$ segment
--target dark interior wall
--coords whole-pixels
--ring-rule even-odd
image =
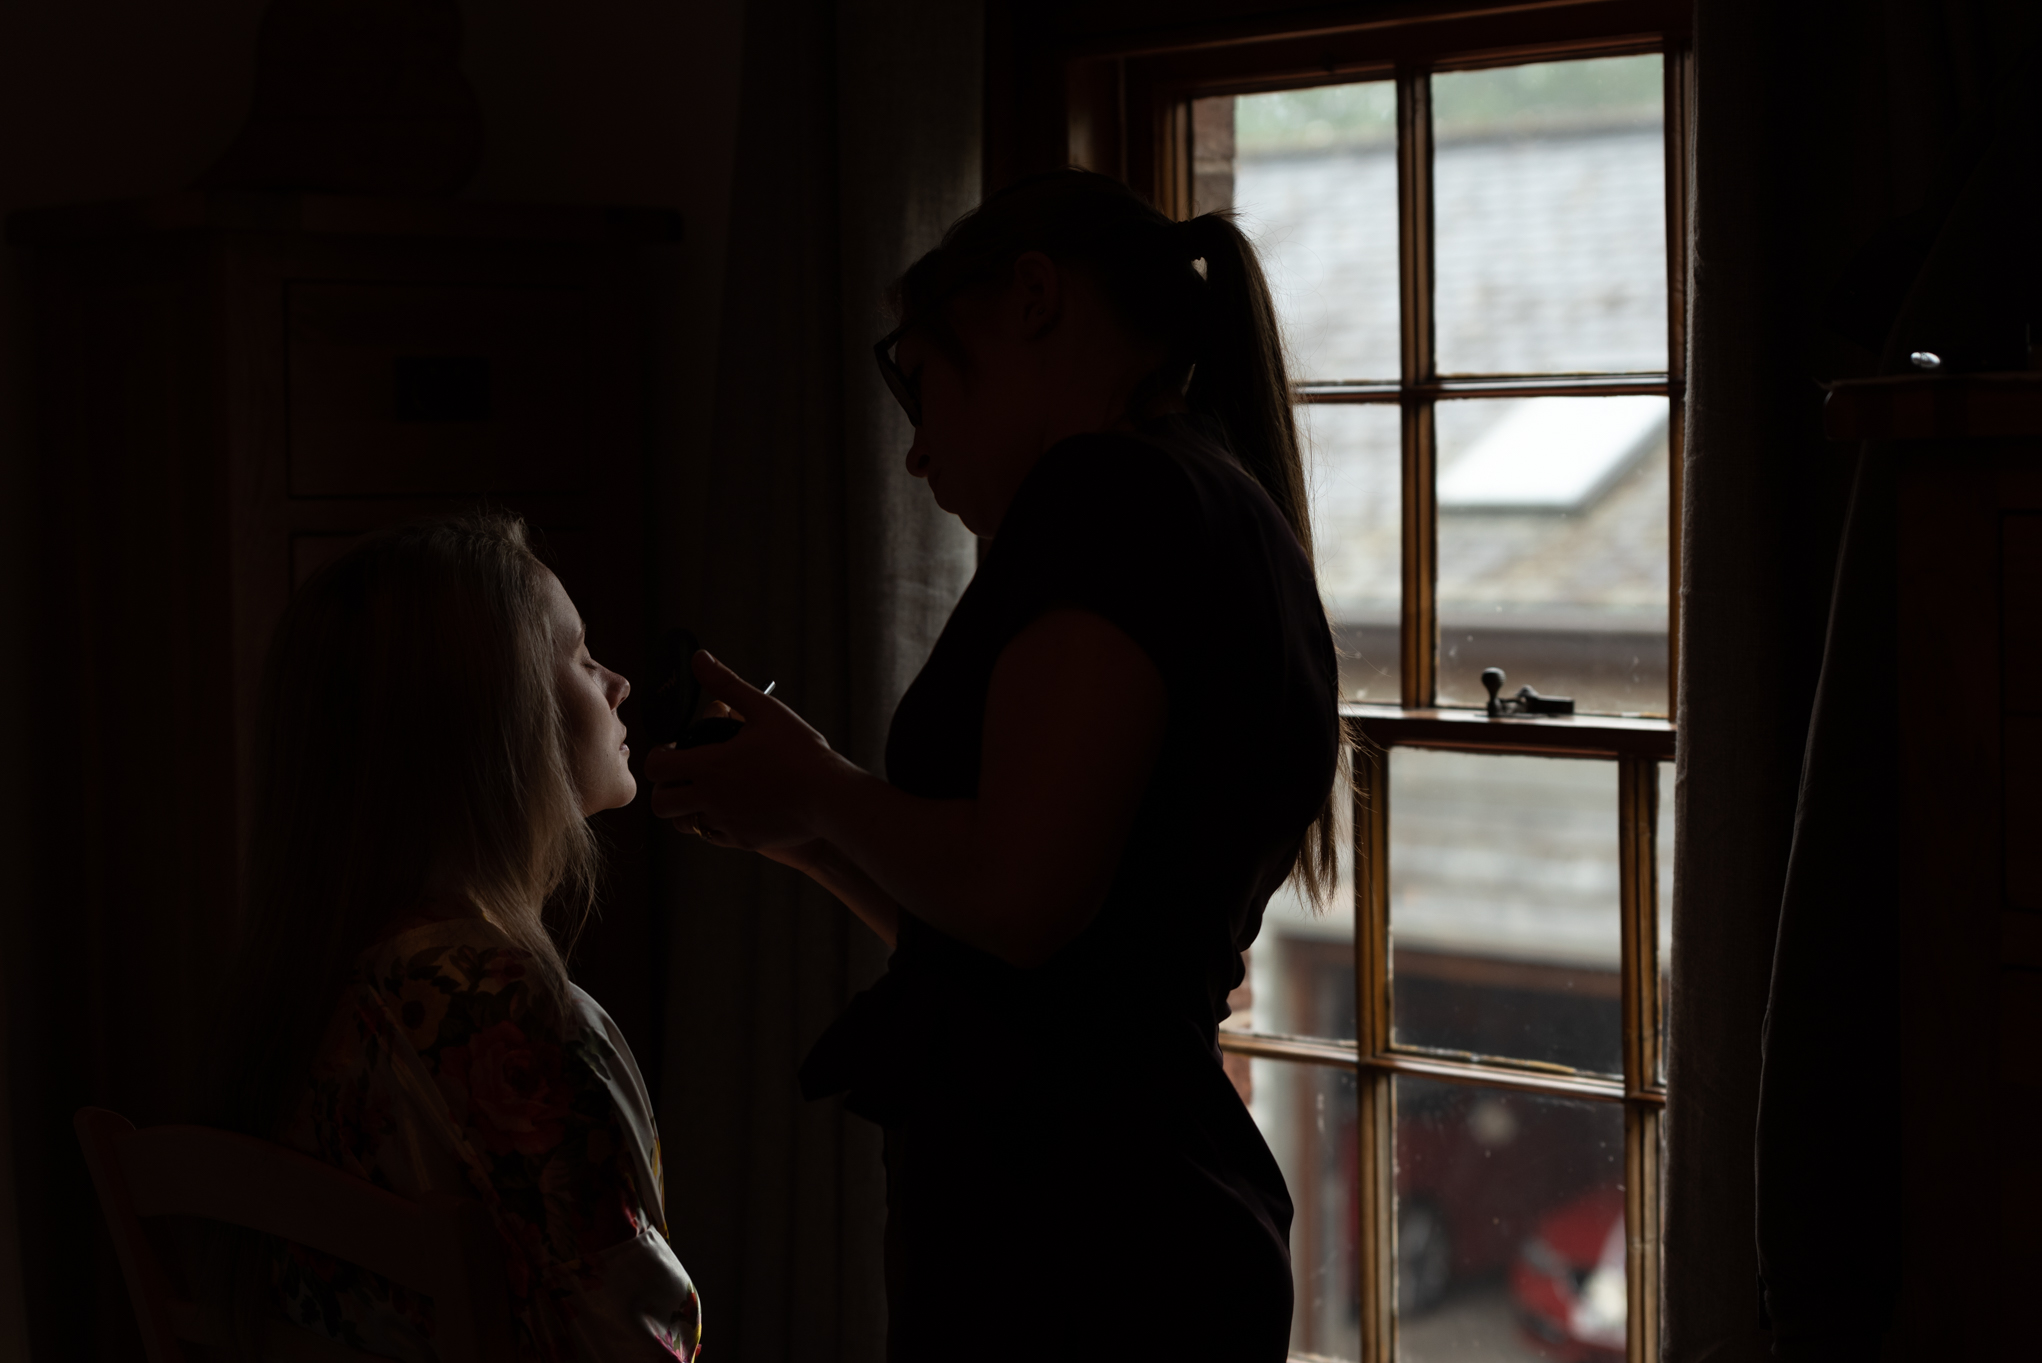
[[[634,204],[675,209],[684,219],[684,240],[647,261],[655,334],[652,449],[659,511],[656,595],[683,598],[693,591],[699,568],[678,546],[698,541],[702,502],[691,494],[708,445],[723,294],[722,282],[737,114],[744,6],[724,0],[677,4],[651,0],[603,0],[566,7],[527,0],[466,4],[465,68],[483,108],[487,131],[483,161],[465,195],[486,199]]]
[[[226,147],[247,108],[261,0],[199,0],[173,7],[122,0],[93,0],[85,4],[0,6],[0,214],[27,207],[158,193],[183,187]],[[0,630],[10,641],[10,665],[0,669],[0,860],[10,871],[0,882],[0,958],[16,968],[28,890],[30,809],[39,783],[26,758],[36,720],[34,658],[27,552],[35,510],[29,494],[33,409],[20,253],[0,246]],[[36,1250],[18,1241],[9,1090],[21,1066],[8,1063],[23,1038],[0,1031],[0,1357],[28,1357],[22,1259]],[[8,1010],[0,1007],[0,1029],[7,1029]]]
[[[643,204],[677,210],[685,224],[685,240],[647,255],[643,282],[655,330],[649,440],[656,480],[646,522],[619,531],[652,536],[655,599],[686,596],[696,565],[672,546],[691,542],[700,514],[687,471],[706,442],[717,351],[723,247],[735,124],[743,7],[731,3],[667,4],[651,0],[600,0],[568,7],[496,0],[467,6],[464,65],[482,106],[488,134],[484,159],[464,195],[498,200]],[[114,0],[0,5],[0,215],[23,208],[162,194],[188,186],[230,143],[247,109],[263,0],[194,0],[171,7]],[[37,677],[30,601],[34,403],[21,255],[0,247],[0,630],[15,641],[0,679],[0,853],[12,873],[0,883],[0,983],[19,969],[62,973],[64,962],[24,962],[18,950],[27,912],[30,814],[44,781],[27,759],[36,718]],[[72,1321],[33,1319],[23,1289],[25,1268],[34,1280],[39,1248],[17,1237],[17,1193],[36,1172],[16,1166],[9,1097],[22,1077],[28,1030],[0,1006],[0,1358],[27,1357],[31,1324],[39,1357],[86,1356],[93,1336]],[[164,790],[138,782],[137,819]],[[34,1027],[62,1028],[63,1018],[35,1018]]]

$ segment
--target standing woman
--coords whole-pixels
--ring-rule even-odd
[[[1108,177],[1066,170],[1011,187],[963,219],[898,284],[899,328],[878,347],[881,369],[917,430],[907,464],[990,548],[893,721],[884,779],[853,766],[796,716],[702,654],[695,665],[708,690],[749,722],[727,745],[651,754],[655,812],[719,845],[760,850],[828,887],[894,948],[887,973],[818,1042],[801,1075],[810,1098],[835,1093],[886,1130],[891,1360],[1146,1358],[1281,1363],[1290,1333],[1289,1198],[1274,1160],[1222,1069],[1215,1035],[1272,891],[1294,876],[1311,896],[1327,890],[1339,735],[1335,658],[1310,559],[1305,486],[1273,308],[1250,243],[1223,217],[1173,222]]]

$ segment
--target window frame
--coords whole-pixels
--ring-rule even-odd
[[[1240,24],[1069,40],[1063,46],[1063,128],[1068,162],[1118,175],[1178,219],[1192,214],[1192,100],[1387,78],[1397,83],[1401,375],[1395,383],[1300,383],[1300,402],[1397,404],[1402,410],[1400,705],[1342,705],[1352,740],[1357,1040],[1350,1042],[1243,1031],[1221,1032],[1225,1053],[1343,1068],[1356,1073],[1359,1195],[1358,1259],[1362,1363],[1390,1363],[1396,1356],[1395,1078],[1401,1075],[1622,1106],[1627,1264],[1627,1360],[1656,1363],[1659,1356],[1661,1120],[1664,1108],[1664,988],[1659,966],[1656,846],[1660,765],[1677,757],[1679,593],[1668,590],[1668,719],[1591,716],[1490,718],[1480,710],[1439,707],[1434,404],[1448,397],[1663,395],[1669,401],[1669,583],[1680,582],[1691,132],[1690,12],[1655,0],[1551,0],[1512,7],[1429,5],[1296,31]],[[1659,374],[1440,376],[1434,364],[1430,84],[1434,72],[1654,52],[1663,56],[1668,366]],[[1622,1076],[1591,1075],[1502,1057],[1448,1058],[1394,1042],[1388,882],[1389,750],[1399,746],[1615,761],[1618,767]]]

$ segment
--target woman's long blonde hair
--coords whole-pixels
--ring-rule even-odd
[[[532,984],[556,1005],[566,989],[565,964],[544,919],[549,901],[570,944],[592,906],[599,854],[575,792],[555,685],[555,652],[543,568],[518,518],[482,513],[376,534],[315,574],[294,596],[267,655],[258,734],[258,781],[241,952],[212,1120],[267,1137],[284,1121],[356,960],[393,923],[437,893],[463,892],[537,964]]]

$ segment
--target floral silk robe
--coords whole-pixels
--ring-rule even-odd
[[[695,1360],[700,1338],[700,1305],[691,1281],[667,1244],[658,1138],[645,1086],[621,1032],[592,998],[573,987],[562,1017],[537,987],[531,957],[485,921],[434,922],[402,933],[366,952],[321,1045],[308,1091],[282,1136],[286,1142],[402,1196],[442,1191],[483,1201],[504,1241],[519,1354],[533,1360]],[[279,1249],[272,1277],[280,1308],[294,1322],[359,1350],[406,1360],[433,1361],[431,1303],[373,1274],[294,1245]]]

